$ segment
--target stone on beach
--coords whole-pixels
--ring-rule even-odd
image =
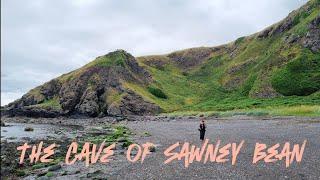
[[[31,127],[27,127],[23,130],[28,131],[33,131],[35,130]]]

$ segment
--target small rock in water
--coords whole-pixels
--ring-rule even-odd
[[[31,127],[27,127],[23,130],[26,131],[33,131],[35,130]]]
[[[1,127],[5,127],[6,126],[4,122],[2,120],[1,122]]]

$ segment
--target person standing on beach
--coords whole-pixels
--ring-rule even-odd
[[[200,122],[199,130],[200,132],[200,140],[203,141],[204,139],[206,128],[205,122],[203,118],[202,118]]]

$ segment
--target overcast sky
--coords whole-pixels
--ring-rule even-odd
[[[30,89],[62,74],[78,68],[92,60],[96,57],[118,49],[123,49],[136,56],[167,53],[175,50],[199,46],[214,46],[229,42],[239,37],[254,33],[284,18],[288,13],[304,4],[307,0],[166,0],[45,0],[1,0],[1,105],[6,104],[20,97]]]

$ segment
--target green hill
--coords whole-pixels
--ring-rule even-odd
[[[243,111],[237,109],[259,109],[259,112],[274,112],[281,115],[320,115],[320,0],[311,0],[299,9],[292,12],[283,20],[255,34],[245,37],[241,37],[231,43],[215,47],[202,47],[183,50],[164,55],[147,56],[135,58],[126,52],[119,50],[100,57],[81,68],[57,78],[32,90],[21,98],[5,107],[9,115],[52,116],[75,114],[83,114],[91,116],[118,115],[134,114],[139,115],[164,113],[183,114],[212,111]],[[292,106],[292,111],[287,108]]]

